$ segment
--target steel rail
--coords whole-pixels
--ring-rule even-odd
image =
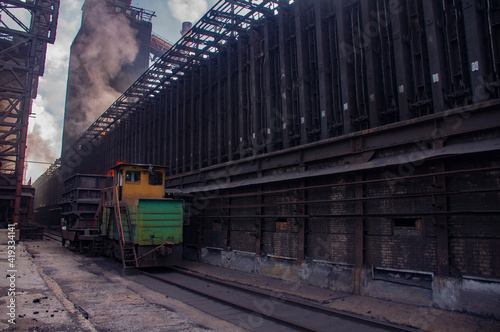
[[[376,327],[388,328],[392,330],[401,331],[417,331],[416,329],[391,323],[384,322],[360,315],[326,307],[313,303],[300,301],[289,298],[285,296],[277,295],[273,292],[247,287],[243,285],[217,279],[213,277],[202,275],[196,272],[193,272],[187,269],[179,267],[171,267],[174,271],[201,279],[206,280],[228,287],[253,294],[257,294],[262,296],[269,297],[281,302],[319,311],[327,314],[331,314],[355,321],[361,321],[369,325]]]
[[[228,304],[233,307],[249,312],[254,313],[261,315],[278,323],[283,324],[306,331],[318,331],[307,327],[293,323],[287,321],[269,314],[263,313],[248,306],[234,303],[212,295],[206,293],[194,288],[195,287],[190,287],[168,280],[147,272],[137,269],[140,273],[155,279],[175,286],[202,296],[207,297],[216,301],[224,304]]]
[[[44,232],[43,235],[44,237],[61,242],[63,236],[55,233],[48,232]]]
[[[251,287],[221,280],[194,272],[178,267],[169,267],[177,273],[220,285],[257,296],[272,299],[277,302],[283,303],[336,317],[375,328],[379,328],[391,331],[418,331],[417,329],[381,321],[359,315],[338,310],[324,307],[320,305],[309,302],[303,302],[289,298],[283,297],[282,294],[277,295],[270,291],[261,290]],[[250,306],[238,304],[222,298],[215,296],[194,288],[173,281],[167,280],[155,274],[136,269],[140,273],[161,281],[168,283],[189,291],[238,308],[261,315],[276,322],[308,331],[317,331],[316,329],[289,321],[283,318],[254,309]]]

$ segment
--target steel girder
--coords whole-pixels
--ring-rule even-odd
[[[55,41],[56,30],[59,8],[59,0],[20,1],[12,0],[10,1],[0,1],[0,172],[6,185],[15,188],[13,222],[17,223],[19,219],[19,212],[25,157],[28,120],[31,111],[32,99],[36,97],[37,91],[38,77],[43,75],[45,61],[46,45]],[[29,16],[29,24],[25,21]]]

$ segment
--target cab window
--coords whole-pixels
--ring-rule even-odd
[[[125,174],[125,182],[133,182],[137,183],[141,182],[141,172],[139,171],[126,171]]]
[[[157,186],[158,185],[163,185],[163,176],[162,172],[157,172],[157,171],[152,174],[149,175],[149,185]]]

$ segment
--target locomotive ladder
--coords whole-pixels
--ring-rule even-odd
[[[137,267],[137,256],[134,244],[133,245],[132,228],[129,212],[127,206],[120,206],[118,199],[118,194],[116,191],[116,196],[115,213],[115,217],[119,222],[120,228],[118,232],[120,239],[120,245],[122,257],[123,268]],[[126,224],[124,225],[122,221],[122,214],[126,219]],[[128,233],[128,237],[124,235]]]

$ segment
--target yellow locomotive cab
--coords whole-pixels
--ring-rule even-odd
[[[114,172],[113,180],[114,186],[118,187],[120,201],[132,198],[164,198],[164,187],[165,167],[161,166],[125,164],[119,164],[112,168]]]

